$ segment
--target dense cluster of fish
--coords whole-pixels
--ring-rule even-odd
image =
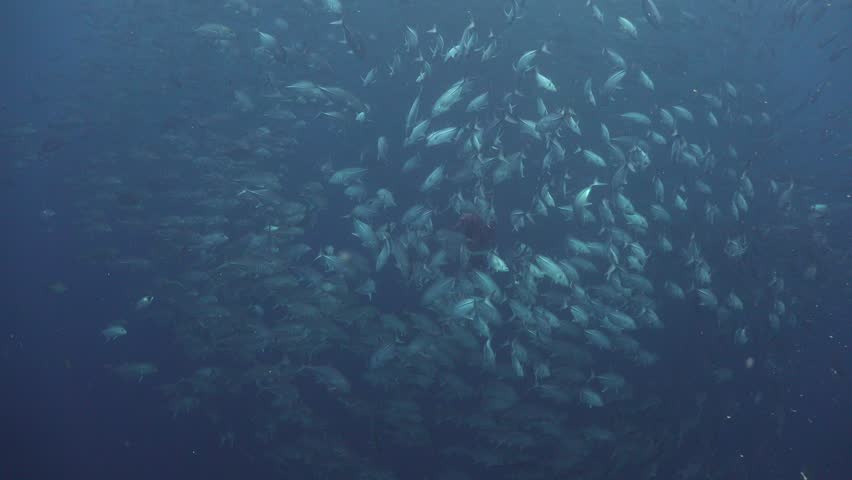
[[[769,137],[780,127],[763,79],[709,67],[696,72],[679,65],[664,46],[701,22],[685,8],[664,0],[574,2],[557,8],[520,0],[479,6],[434,26],[412,17],[374,24],[375,35],[361,33],[368,5],[310,0],[278,17],[276,6],[229,0],[225,9],[209,8],[185,28],[192,52],[230,68],[261,73],[233,86],[233,98],[203,97],[216,112],[164,127],[154,146],[119,153],[135,166],[157,174],[158,188],[145,191],[123,161],[95,159],[77,183],[81,226],[93,235],[119,235],[152,243],[145,255],[129,247],[103,255],[112,271],[149,280],[148,288],[135,291],[121,322],[105,321],[101,333],[115,357],[115,372],[142,386],[158,385],[175,416],[206,414],[222,425],[221,444],[309,478],[578,478],[743,478],[743,461],[695,433],[744,408],[724,386],[752,369],[771,379],[790,365],[784,354],[809,314],[797,286],[819,281],[823,269],[843,256],[821,232],[835,208],[812,195],[812,188],[765,166],[775,161],[752,139]],[[148,358],[123,358],[122,345],[152,323],[174,338],[191,367],[160,364],[153,344]],[[582,55],[557,34],[545,39],[519,29],[556,10],[575,33]],[[782,10],[790,29],[826,11],[827,2],[787,1]],[[680,364],[705,362],[678,378],[692,384],[687,395],[670,399],[667,381]],[[811,250],[801,263],[782,263],[776,257],[794,237]],[[289,40],[298,20],[327,37],[311,47]],[[429,472],[412,472],[395,455],[432,459]],[[220,410],[224,398],[237,400],[251,422]],[[700,360],[689,357],[689,350],[715,352]]]

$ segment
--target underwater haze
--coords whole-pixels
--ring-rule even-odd
[[[0,368],[3,377],[1,479],[268,479],[450,480],[507,479],[843,480],[852,478],[852,323],[852,0],[34,0],[1,6],[0,203],[3,224]]]

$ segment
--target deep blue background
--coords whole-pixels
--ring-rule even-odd
[[[2,159],[0,262],[3,273],[0,295],[0,443],[0,478],[178,478],[251,476],[253,467],[235,451],[218,449],[217,434],[203,419],[189,416],[173,420],[157,391],[122,382],[108,373],[103,361],[125,346],[105,343],[98,333],[106,321],[127,309],[126,292],[145,285],[137,276],[111,272],[81,259],[81,253],[92,250],[89,237],[72,229],[71,209],[63,205],[64,176],[75,169],[75,158],[98,152],[97,141],[108,142],[105,131],[120,131],[129,145],[137,134],[131,115],[121,127],[105,125],[93,114],[80,126],[62,129],[64,148],[48,162],[32,157],[24,168],[12,168],[8,145],[0,144]],[[798,333],[798,348],[791,353],[802,367],[789,375],[787,392],[789,459],[812,472],[812,479],[852,478],[852,459],[848,447],[852,438],[852,361],[849,350],[850,326],[849,275],[846,271],[847,287],[818,293],[823,302],[809,326]],[[0,115],[4,127],[31,123],[38,131],[67,116],[65,99],[76,95],[84,75],[78,70],[80,59],[103,54],[114,60],[134,61],[110,51],[114,46],[81,41],[87,31],[71,2],[37,1],[13,6],[5,3],[0,14],[0,61],[6,73],[0,77]],[[842,15],[809,30],[790,34],[801,48],[780,48],[771,97],[794,104],[820,81],[831,77],[832,85],[816,105],[796,118],[782,118],[782,128],[793,139],[783,158],[771,159],[788,175],[803,179],[824,193],[827,202],[849,202],[852,180],[850,158],[834,157],[837,143],[821,144],[814,135],[795,136],[799,129],[827,127],[823,115],[841,105],[852,108],[852,89],[841,87],[852,78],[850,57],[831,65],[813,56],[813,40],[837,29]],[[852,210],[845,209],[829,231],[838,245],[852,238]],[[747,421],[736,425],[744,442],[772,435],[771,423],[755,421],[752,429]],[[841,143],[852,143],[849,121],[830,125],[838,129]],[[140,333],[169,352],[169,340],[143,328]],[[62,295],[52,293],[48,286],[60,281],[70,288]],[[40,212],[48,207],[58,213],[50,222],[40,218]],[[128,250],[145,251],[131,239],[123,239]],[[762,170],[769,175],[771,165]]]

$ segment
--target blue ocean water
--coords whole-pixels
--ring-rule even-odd
[[[2,328],[2,478],[282,477],[287,478],[847,478],[852,467],[846,444],[852,430],[849,337],[852,206],[850,57],[842,50],[852,39],[850,5],[833,2],[657,2],[666,22],[659,32],[644,20],[641,2],[591,2],[605,13],[603,26],[594,21],[588,6],[529,0],[525,2],[344,2],[342,18],[368,48],[364,62],[350,53],[333,7],[321,2],[39,2],[4,7],[2,100],[0,188],[4,222]],[[353,199],[329,181],[331,170],[367,165],[369,196],[380,186],[392,190],[398,207],[372,225],[402,243],[402,212],[420,202],[435,210],[433,225],[422,237],[431,254],[443,248],[440,230],[455,230],[458,219],[448,199],[457,191],[472,199],[482,182],[497,216],[492,244],[513,270],[495,277],[511,298],[526,298],[520,285],[536,260],[513,254],[522,242],[543,255],[567,259],[566,235],[617,247],[618,259],[589,256],[601,272],[581,275],[597,322],[606,323],[603,305],[645,315],[638,305],[650,298],[664,329],[641,328],[630,337],[658,359],[651,367],[587,345],[583,337],[522,323],[492,294],[504,322],[491,324],[498,371],[480,368],[483,335],[459,328],[445,308],[420,304],[423,293],[439,274],[456,280],[453,302],[472,294],[468,274],[485,268],[475,255],[467,267],[450,251],[445,265],[406,275],[394,263],[374,273],[375,254],[351,234]],[[630,293],[612,302],[601,288],[608,266],[626,264],[632,248],[600,233],[607,223],[565,220],[555,208],[536,215],[530,201],[546,184],[562,206],[595,177],[610,182],[617,164],[591,172],[573,148],[603,151],[599,123],[651,153],[651,167],[632,170],[623,191],[646,217],[655,200],[650,178],[663,177],[672,225],[630,234],[650,255],[640,274],[654,284],[653,294]],[[439,95],[460,78],[471,79],[475,90],[431,127],[459,126],[458,147],[403,147],[405,117],[415,96],[423,95],[422,118]],[[498,116],[504,129],[500,155],[524,152],[527,172],[502,183],[472,180],[477,163],[498,162],[498,149],[461,153],[469,135]],[[592,76],[596,90],[613,70],[600,49],[616,49],[626,58],[629,77],[640,67],[656,80],[652,96],[629,84],[593,108],[583,101],[583,81]],[[744,298],[744,314],[709,312],[695,297],[698,286],[679,252],[695,238],[721,305],[730,290]],[[565,127],[544,141],[519,135],[518,119],[537,118],[536,97],[554,111],[572,109],[584,133],[576,138]],[[310,206],[299,235],[275,241],[276,250],[254,237],[270,223],[285,228],[283,200]],[[575,391],[598,385],[593,375],[614,370],[625,376],[628,388],[605,392],[603,408],[586,408]],[[351,91],[369,108],[362,109],[327,93],[284,101],[289,86],[302,79]],[[521,53],[536,49],[542,69],[559,87],[556,94],[538,93],[532,73],[512,70]],[[669,158],[678,133],[719,162],[686,168]],[[263,189],[240,178],[271,171],[281,183],[278,199],[248,202],[242,188]],[[657,147],[616,118],[626,111],[645,112],[667,139]],[[548,308],[570,325],[560,302],[577,297],[540,278],[534,304]],[[296,242],[312,247],[307,255],[281,269],[299,280],[268,288],[269,271]],[[314,259],[328,245],[369,265],[329,274]],[[532,364],[550,365],[571,401],[544,400]],[[744,171],[757,191],[742,219],[732,220],[728,206]],[[676,132],[662,128],[658,109],[683,104],[697,119]],[[270,63],[258,47],[257,30],[272,32],[288,53],[285,64]],[[443,58],[474,19],[478,35],[471,52],[457,61]],[[308,367],[331,364],[348,380],[350,392],[327,387]],[[705,126],[700,92],[722,96],[718,130]],[[227,25],[237,34],[229,44],[201,37],[194,31],[206,22]],[[541,159],[554,139],[567,149],[566,169],[543,169]],[[261,250],[267,266],[243,275],[222,267]],[[506,409],[490,405],[493,384],[512,385],[519,399]],[[427,173],[442,162],[454,170],[435,191],[418,190]],[[371,352],[388,340],[398,349],[387,366],[368,368]],[[433,24],[445,39],[424,82],[415,81],[435,40]],[[723,250],[727,240],[740,235],[749,241],[746,256],[732,260]],[[393,337],[376,319],[394,312],[410,329]],[[523,380],[513,374],[515,340],[530,352]],[[472,116],[463,106],[483,90],[490,93],[488,112]],[[280,368],[275,402],[259,387],[270,368]],[[156,375],[118,375],[124,364],[156,363]],[[208,294],[230,313],[213,319],[196,300]],[[376,139],[385,134],[390,140],[392,162],[377,162]],[[682,302],[664,296],[664,281],[677,281],[688,293]],[[527,210],[534,220],[517,232],[509,221],[513,209]],[[294,311],[299,302],[331,311],[303,321]],[[419,151],[425,162],[411,177],[400,172],[403,162]],[[638,25],[638,40],[619,32],[616,17],[623,15]],[[223,230],[226,244],[200,248],[197,237]],[[128,334],[107,343],[100,331],[112,324],[126,325]],[[341,325],[301,341],[287,327],[320,331],[329,323]],[[403,45],[405,26],[418,30],[418,54]],[[371,298],[353,293],[367,276],[377,283]],[[207,344],[216,321],[236,331]],[[705,221],[708,201],[723,210],[715,227]],[[192,288],[174,288],[199,271],[210,276]],[[670,255],[655,245],[663,231],[677,247]],[[204,366],[216,369],[209,385],[192,375]],[[678,190],[689,200],[683,214],[670,205]],[[592,424],[613,435],[606,441],[590,440]],[[781,308],[781,329],[770,328],[766,315]],[[704,178],[714,190],[702,198],[692,185]],[[254,108],[241,108],[234,91],[248,92]],[[499,48],[495,59],[479,60],[492,39]],[[364,87],[361,78],[375,65],[378,83]],[[322,111],[346,113],[344,122],[315,117]],[[422,337],[430,337],[430,349],[408,354]],[[790,208],[780,206],[779,193],[795,191]],[[155,296],[150,309],[135,308],[143,295]],[[293,120],[269,120],[280,109],[291,111]],[[742,326],[749,340],[741,346],[733,334]],[[737,97],[724,93],[724,80],[738,87]],[[402,59],[394,77],[388,72],[396,54]],[[128,259],[147,259],[147,266],[130,268]],[[594,216],[605,195],[593,192]],[[577,463],[553,461],[575,452]],[[368,115],[365,124],[351,119],[360,110]],[[184,410],[175,398],[198,400]],[[392,368],[387,385],[374,378]],[[827,215],[813,215],[817,204],[827,205]],[[414,267],[429,263],[411,252]],[[276,402],[295,390],[298,400]],[[630,279],[626,265],[614,277]],[[316,200],[311,182],[323,185]],[[736,160],[724,149],[736,144]],[[415,313],[434,320],[416,323]]]

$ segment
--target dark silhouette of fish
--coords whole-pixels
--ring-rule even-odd
[[[849,49],[849,45],[844,45],[844,46],[840,48],[830,55],[829,60],[832,63],[836,61]]]
[[[40,146],[40,154],[50,154],[55,152],[63,148],[66,144],[65,140],[62,138],[54,136],[50,136],[43,140]]]
[[[834,40],[838,38],[840,34],[840,31],[836,31],[818,43],[818,48],[822,49],[831,44]]]
[[[334,25],[341,25],[344,31],[345,42],[355,56],[362,60],[366,60],[366,49],[364,41],[360,34],[351,30],[342,19],[331,23]]]

